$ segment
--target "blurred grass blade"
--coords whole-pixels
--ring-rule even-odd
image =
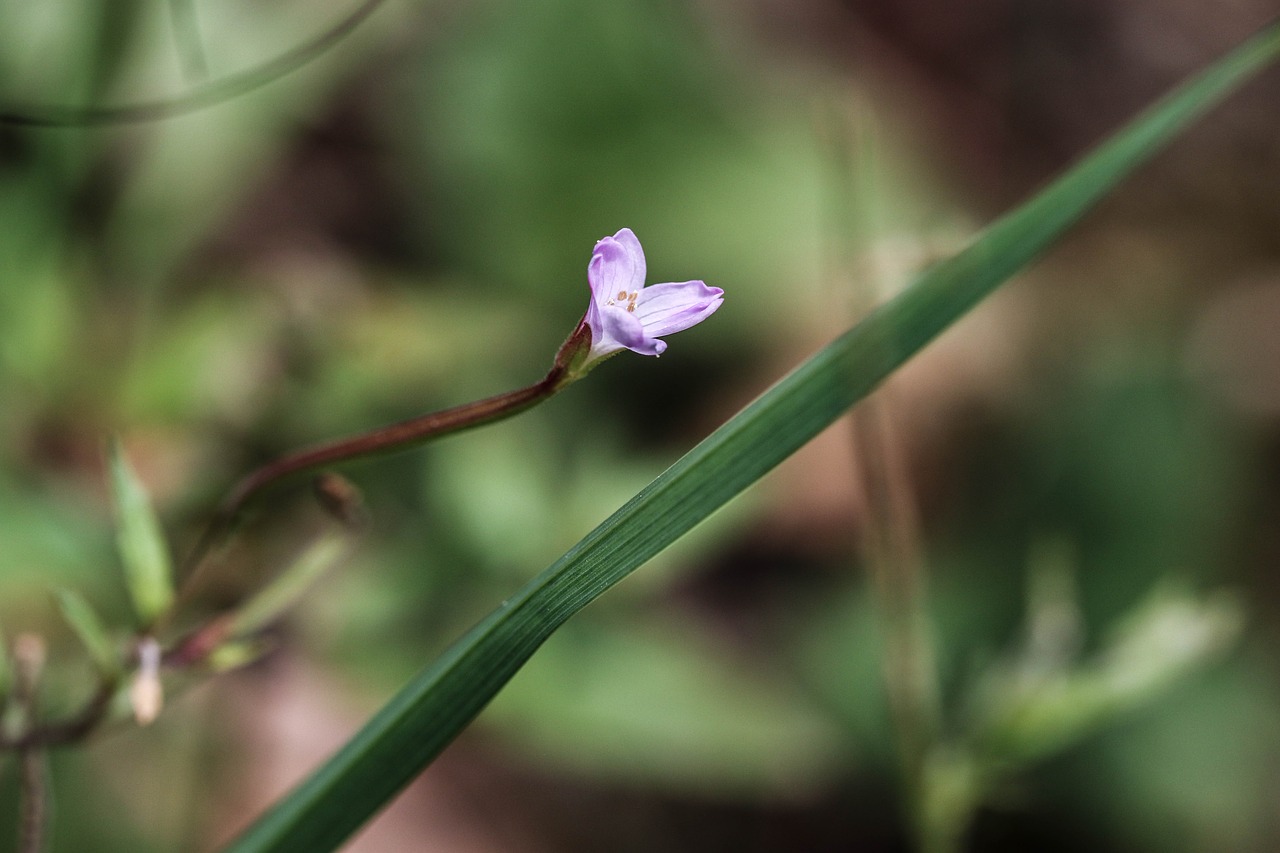
[[[921,347],[1045,249],[1129,173],[1164,146],[1193,119],[1280,54],[1280,24],[1263,31],[1159,103],[1026,204],[992,224],[967,250],[929,270],[904,292],[815,355],[688,453],[555,563],[477,625],[397,695],[327,763],[246,831],[229,849],[238,851],[317,851],[334,849],[440,753],[565,620],[716,510],[824,429]]]
[[[59,589],[57,593],[58,604],[64,619],[74,631],[88,652],[99,674],[106,678],[113,678],[119,675],[121,664],[115,645],[111,640],[106,629],[97,614],[82,596],[70,589]]]
[[[3,626],[0,626],[0,718],[2,718],[4,707],[9,694],[13,679],[9,646],[7,637],[4,632]]]
[[[202,83],[207,80],[209,73],[194,0],[169,0],[170,20],[176,49],[181,59],[183,74],[188,83]]]
[[[159,523],[153,511],[148,494],[124,456],[118,441],[112,441],[109,450],[110,481],[117,514],[117,541],[128,590],[142,629],[149,628],[171,605],[173,598],[171,558]]]
[[[349,549],[350,536],[344,531],[340,533],[326,533],[307,546],[301,554],[270,583],[241,606],[231,618],[227,633],[230,638],[241,639],[266,627],[292,608],[326,571],[339,562]]]
[[[1201,597],[1171,585],[1157,586],[1127,617],[1100,651],[1084,663],[1044,668],[1030,646],[1002,665],[986,670],[973,695],[968,737],[977,745],[976,752],[1006,771],[1032,763],[1060,751],[1130,711],[1153,701],[1164,691],[1225,653],[1240,636],[1244,620],[1242,606],[1232,595],[1220,592]]]

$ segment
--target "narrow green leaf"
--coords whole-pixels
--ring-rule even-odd
[[[209,670],[214,673],[224,673],[254,663],[275,647],[269,639],[253,638],[245,640],[228,642],[219,646],[209,653],[205,662]]]
[[[117,542],[127,585],[141,628],[149,628],[169,607],[173,599],[172,571],[170,555],[161,527],[153,511],[148,495],[136,474],[125,458],[118,442],[112,440],[109,450],[110,481],[117,515]]]
[[[687,454],[551,566],[455,643],[444,655],[413,680],[326,764],[275,806],[229,848],[236,851],[321,851],[334,849],[442,751],[565,620],[750,485],[834,421],[926,343],[1046,249],[1123,178],[1168,143],[1188,123],[1280,54],[1280,24],[1253,38],[1153,107],[1026,204],[992,224],[967,250],[929,270],[910,287],[807,361]]]
[[[121,667],[120,656],[105,627],[94,610],[81,595],[70,589],[60,589],[56,593],[60,610],[67,623],[75,632],[87,651],[100,675],[107,678],[113,678],[119,675]]]
[[[346,551],[350,537],[344,533],[327,533],[308,546],[299,557],[270,583],[241,606],[231,618],[227,637],[239,639],[264,628],[294,606],[319,577],[339,560]]]
[[[1099,653],[1083,663],[1044,669],[1030,648],[984,674],[973,695],[969,735],[983,757],[1009,768],[1025,765],[1059,751],[1137,707],[1153,701],[1163,691],[1221,656],[1240,636],[1244,610],[1232,596],[1221,591],[1201,598],[1176,587],[1161,584],[1133,609]]]

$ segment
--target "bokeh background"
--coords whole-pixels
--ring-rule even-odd
[[[54,758],[54,850],[211,850],[302,777],[447,644],[762,389],[1177,81],[1267,22],[1269,0],[985,1],[576,0],[389,1],[319,58],[275,83],[185,116],[99,127],[0,127],[0,618],[6,633],[41,632],[51,647],[44,702],[51,715],[83,699],[88,667],[48,590],[75,587],[117,625],[128,625],[102,465],[105,438],[118,433],[153,495],[177,554],[190,547],[208,510],[238,475],[286,450],[535,381],[586,306],[585,268],[593,241],[626,225],[645,242],[651,282],[700,278],[727,290],[725,307],[655,360],[621,355],[560,396],[515,420],[344,471],[362,490],[373,522],[358,546],[271,635],[272,652],[244,670],[173,689],[164,717],[144,731],[122,724]],[[1263,851],[1280,844],[1280,698],[1275,571],[1280,559],[1280,77],[1270,72],[1142,171],[1043,262],[980,307],[894,378],[879,399],[909,475],[947,726],[960,727],[982,675],[1021,641],[1036,561],[1053,560],[1078,594],[1076,641],[1085,658],[1159,589],[1229,598],[1235,632],[1216,657],[1012,772],[976,814],[970,850]],[[908,850],[881,664],[884,644],[864,556],[868,503],[845,422],[564,627],[455,745],[350,845],[356,851]],[[49,0],[0,6],[0,101],[7,112],[161,100],[256,67],[315,37],[353,11],[350,2]],[[323,521],[303,490],[279,494],[201,597],[204,608],[229,607],[287,561]],[[0,847],[15,836],[15,773],[2,766]],[[1178,621],[1134,668],[1178,653]]]

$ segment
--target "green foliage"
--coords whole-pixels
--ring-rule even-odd
[[[57,590],[58,604],[63,617],[83,644],[100,676],[107,679],[114,679],[119,675],[121,667],[120,654],[98,615],[81,594],[69,589]]]
[[[119,444],[113,441],[109,451],[109,475],[116,511],[118,548],[126,582],[140,626],[145,629],[150,626],[169,609],[174,595],[171,559],[161,526],[153,511],[148,494],[124,456]]]
[[[341,533],[324,534],[312,543],[275,578],[235,611],[229,622],[227,636],[231,639],[241,639],[260,631],[280,618],[296,605],[298,601],[350,548],[349,537]]]

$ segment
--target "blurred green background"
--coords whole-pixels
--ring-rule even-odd
[[[118,626],[129,623],[101,461],[107,436],[118,433],[156,501],[177,554],[189,549],[208,510],[237,476],[287,450],[536,381],[586,306],[585,268],[594,240],[630,226],[646,245],[651,282],[700,278],[727,291],[725,307],[654,361],[624,354],[549,403],[516,419],[400,456],[343,469],[362,489],[374,523],[358,547],[272,635],[274,651],[252,666],[181,692],[152,728],[117,727],[54,758],[53,850],[184,850],[216,847],[335,748],[406,679],[761,389],[1181,77],[1263,24],[1268,4],[1241,0],[1227,12],[1170,0],[943,3],[552,0],[455,4],[395,0],[305,68],[254,92],[182,117],[105,127],[0,128],[0,621],[8,635],[36,631],[50,640],[49,713],[80,702],[89,669],[47,590],[76,587]],[[970,850],[1263,851],[1280,844],[1280,697],[1275,570],[1280,555],[1280,145],[1274,72],[1249,88],[1126,187],[1051,257],[980,308],[895,377],[877,403],[889,414],[918,512],[946,733],[961,738],[1016,692],[999,679],[1036,637],[1036,578],[1051,578],[1069,635],[1058,650],[1099,661],[1106,689],[1142,696],[1044,736],[985,799],[967,838]],[[561,630],[457,744],[350,846],[355,851],[907,850],[883,675],[881,628],[862,549],[869,521],[853,440],[843,423]],[[0,103],[6,110],[147,102],[252,69],[322,32],[352,10],[340,2],[65,1],[0,5]],[[229,606],[279,568],[321,522],[303,490],[281,493],[201,597],[206,608]],[[1161,681],[1204,626],[1225,638],[1207,664]],[[15,836],[15,773],[0,773],[0,850]],[[1149,643],[1108,644],[1138,620]]]

